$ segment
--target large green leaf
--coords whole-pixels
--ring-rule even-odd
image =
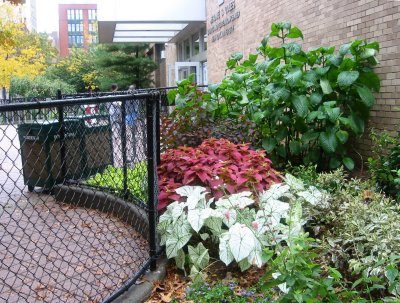
[[[332,157],[329,161],[329,168],[331,169],[335,169],[339,167],[341,163],[341,161],[336,157]]]
[[[360,135],[363,134],[365,125],[365,123],[363,119],[354,113],[349,117],[348,123],[351,128],[356,135]]]
[[[323,97],[321,94],[317,92],[313,92],[310,96],[311,103],[313,107],[317,107],[321,102]]]
[[[326,107],[325,109],[329,119],[332,123],[335,123],[338,118],[339,117],[341,112],[340,108],[337,107],[333,108]]]
[[[352,158],[348,157],[344,157],[342,161],[343,161],[343,163],[346,167],[347,169],[352,170],[354,169],[355,164]]]
[[[286,50],[292,54],[299,54],[301,51],[302,50],[301,45],[295,42],[290,42],[292,43],[286,43],[282,45]]]
[[[339,140],[339,141],[341,144],[345,144],[347,141],[349,137],[349,135],[347,131],[343,130],[338,130],[340,131],[336,132],[336,135]]]
[[[301,138],[301,139],[303,142],[307,142],[312,141],[318,138],[319,136],[319,132],[309,131],[305,133],[304,133]]]
[[[371,71],[372,72],[367,72],[361,73],[359,78],[357,82],[361,83],[367,87],[371,88],[372,89],[376,92],[379,92],[380,88],[380,80],[377,74]]]
[[[370,48],[366,48],[361,54],[360,56],[363,60],[364,59],[375,56],[377,52],[375,49]]]
[[[320,80],[320,85],[322,90],[324,94],[329,94],[333,92],[331,91],[333,91],[331,86],[329,80],[325,78],[321,79]]]
[[[374,105],[375,101],[375,99],[370,89],[364,86],[357,86],[356,89],[362,101],[367,107],[371,107]]]
[[[349,51],[351,47],[351,44],[349,43],[347,44],[345,44],[340,47],[339,51],[340,55],[344,56],[344,55],[348,54]]]
[[[297,84],[301,78],[302,76],[302,71],[298,68],[289,72],[285,77],[285,78],[291,86],[293,86]]]
[[[353,84],[358,78],[359,76],[359,72],[357,71],[342,71],[338,76],[337,81],[338,85],[342,88],[346,88]]]
[[[332,153],[336,151],[338,144],[338,142],[334,130],[329,130],[326,132],[321,132],[319,138],[320,145],[323,149],[324,151],[328,153]]]
[[[288,38],[302,38],[303,40],[303,35],[300,29],[296,27],[294,27],[290,29],[288,34],[287,35]]]
[[[266,151],[270,153],[271,152],[274,150],[277,144],[277,140],[275,138],[269,137],[268,138],[264,138],[262,141],[262,146]]]
[[[307,116],[308,112],[308,103],[309,105],[308,99],[306,96],[302,95],[299,96],[293,95],[292,99],[292,103],[299,117],[304,118]]]
[[[289,148],[292,155],[299,155],[301,150],[301,147],[300,142],[296,141],[290,141],[289,144]]]
[[[278,142],[284,139],[284,137],[285,139],[288,133],[287,128],[287,127],[283,125],[279,125],[278,127],[279,127],[275,137]]]

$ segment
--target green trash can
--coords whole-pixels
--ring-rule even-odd
[[[91,116],[84,116],[66,117],[64,123],[65,129],[64,133],[65,151],[65,178],[63,177],[61,169],[61,154],[60,125],[57,120],[51,121],[38,120],[21,124],[18,129],[22,162],[24,183],[28,186],[28,190],[32,191],[35,186],[50,189],[56,184],[62,183],[66,180],[78,180],[85,179],[96,173],[101,172],[109,165],[113,164],[112,137],[110,125],[107,115],[93,115]]]
[[[63,182],[64,178],[61,171],[61,154],[60,131],[60,123],[56,120],[37,120],[19,125],[18,130],[20,145],[24,182],[31,192],[35,186],[51,189],[55,184]],[[65,178],[69,178],[76,179],[84,173],[85,160],[84,151],[85,147],[83,137],[84,124],[82,120],[76,119],[65,120],[65,140],[64,138],[66,153],[65,162],[66,174]]]
[[[84,126],[83,131],[83,140],[84,138],[83,147],[84,152],[83,155],[85,165],[82,177],[86,178],[97,173],[101,173],[107,166],[113,164],[113,157],[112,134],[108,115],[93,114],[95,115],[89,115],[73,117],[73,119],[77,119],[81,120]]]

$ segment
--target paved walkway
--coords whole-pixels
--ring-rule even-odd
[[[14,126],[0,126],[0,286],[0,303],[29,302],[101,302],[117,289],[140,268],[148,258],[148,242],[130,226],[110,215],[98,211],[75,207],[56,202],[52,196],[38,193],[29,193],[23,182],[19,152],[19,141]]]

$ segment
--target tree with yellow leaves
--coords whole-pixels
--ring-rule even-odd
[[[56,55],[57,51],[50,43],[46,36],[34,33],[29,33],[26,28],[18,11],[18,7],[7,3],[0,3],[0,87],[9,88],[11,77],[24,77],[33,78],[42,73],[46,67]]]

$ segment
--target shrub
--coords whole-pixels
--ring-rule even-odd
[[[362,136],[371,108],[375,101],[373,93],[380,90],[380,80],[371,68],[378,63],[376,56],[379,50],[379,43],[356,40],[341,46],[337,53],[334,47],[321,47],[305,52],[297,41],[303,38],[301,30],[287,22],[272,24],[271,31],[261,42],[256,53],[251,53],[247,59],[243,60],[243,53],[233,53],[227,62],[228,75],[219,84],[209,85],[210,95],[202,95],[202,108],[214,117],[227,117],[235,119],[243,115],[255,123],[262,138],[262,146],[269,154],[275,165],[291,162],[296,165],[301,164],[317,163],[321,169],[334,169],[342,165],[351,170],[354,168],[354,162],[347,152],[346,144],[350,136]],[[269,43],[273,39],[278,40],[279,45]],[[184,92],[179,92],[181,100]],[[189,102],[188,107],[192,106]]]
[[[44,75],[38,76],[33,80],[27,77],[12,77],[10,85],[10,94],[14,97],[18,96],[25,97],[38,97],[42,98],[47,97],[57,97],[57,91],[60,89],[63,94],[77,93],[74,87],[58,79],[57,80],[46,78]]]
[[[349,180],[343,170],[337,170],[331,173],[323,173],[318,175],[314,183],[318,188],[323,188],[329,192],[329,199],[326,207],[322,208],[317,205],[310,207],[305,206],[305,213],[313,220],[308,221],[306,229],[312,230],[325,246],[325,253],[320,256],[321,260],[325,259],[326,263],[332,263],[351,280],[357,279],[361,275],[363,280],[367,281],[367,285],[364,290],[376,283],[376,279],[382,279],[380,290],[374,289],[375,296],[383,296],[389,292],[397,298],[400,296],[400,288],[399,277],[396,271],[400,262],[400,239],[396,233],[400,228],[400,206],[381,194],[370,190],[370,184],[357,179]]]
[[[379,188],[383,190],[388,194],[395,198],[400,203],[400,132],[396,135],[391,135],[387,132],[378,133],[372,129],[371,134],[371,138],[373,142],[373,147],[372,149],[373,157],[368,158],[369,170],[373,181],[377,184]]]
[[[162,151],[180,146],[197,147],[206,139],[211,138],[224,138],[236,144],[246,143],[251,138],[253,147],[260,146],[260,135],[256,127],[255,123],[250,120],[244,114],[233,118],[219,115],[213,112],[213,105],[206,101],[211,99],[208,92],[199,90],[195,84],[190,81],[194,80],[191,77],[178,83],[178,89],[170,91],[168,96],[170,102],[176,105],[171,114],[161,119],[161,145]]]
[[[225,191],[232,194],[243,191],[261,191],[267,189],[273,184],[281,181],[281,177],[279,173],[272,168],[270,160],[265,156],[265,152],[260,150],[256,151],[250,150],[248,144],[234,144],[224,139],[217,139],[213,138],[204,141],[198,148],[182,147],[173,150],[169,150],[161,155],[161,163],[158,168],[158,175],[160,191],[158,209],[163,209],[171,202],[180,198],[174,190],[184,185],[201,185],[207,187],[214,197],[218,198],[224,195]]]

